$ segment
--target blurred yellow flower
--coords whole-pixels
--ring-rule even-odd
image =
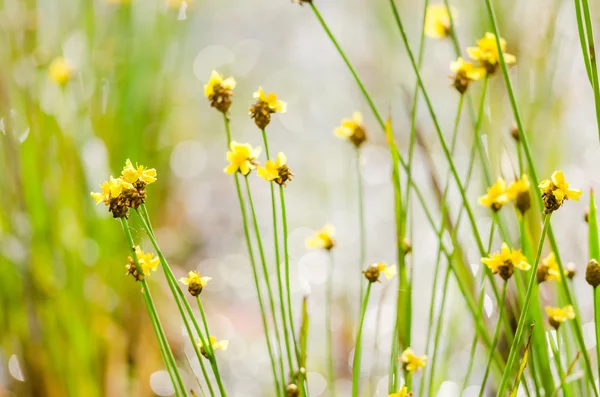
[[[227,160],[231,163],[223,170],[229,174],[234,174],[235,172],[239,172],[243,175],[248,175],[252,169],[255,169],[258,164],[256,160],[260,154],[262,148],[258,147],[254,148],[248,143],[243,144],[233,141],[230,144],[230,149],[227,153]]]
[[[387,397],[409,397],[410,395],[406,386],[404,385],[403,385],[400,390],[399,392],[387,395],[389,396]]]
[[[253,95],[253,97],[267,104],[268,108],[273,112],[285,113],[287,109],[287,105],[286,102],[277,99],[276,93],[265,94],[264,90],[260,86],[258,90]]]
[[[343,119],[340,125],[334,130],[334,134],[338,137],[349,140],[358,148],[366,139],[366,130],[363,124],[363,115],[359,112],[354,112],[351,119]]]
[[[404,370],[410,373],[413,373],[419,369],[426,366],[427,359],[427,355],[421,356],[416,356],[410,347],[403,351],[400,360],[403,364]]]
[[[466,91],[470,82],[479,80],[487,74],[485,69],[480,67],[476,67],[470,62],[466,62],[462,57],[458,57],[456,61],[452,61],[450,64],[450,70],[456,74],[450,77],[454,79],[453,86],[462,94]]]
[[[203,288],[208,284],[206,283],[212,279],[209,277],[201,277],[198,271],[190,271],[187,278],[185,277],[180,278],[179,281],[188,287],[188,292],[193,296],[197,296],[201,293]]]
[[[227,350],[229,341],[228,340],[224,340],[218,341],[214,336],[210,336],[210,342],[213,349],[214,350],[220,350],[222,351]]]
[[[287,181],[291,180],[294,175],[290,170],[287,164],[287,158],[283,152],[279,152],[276,157],[275,161],[271,160],[266,161],[265,167],[258,167],[257,172],[258,176],[262,178],[267,181],[274,181],[280,185],[285,186]]]
[[[571,189],[569,184],[566,180],[562,171],[558,170],[553,173],[550,180],[543,180],[538,186],[541,192],[545,207],[544,213],[548,214],[560,208],[565,200],[571,199],[572,200],[578,201],[582,193],[582,191],[578,189]]]
[[[333,226],[328,224],[321,229],[315,232],[315,234],[307,239],[305,245],[306,243],[307,248],[331,250],[335,245],[335,241],[333,237],[335,233],[335,230]]]
[[[424,31],[425,35],[437,39],[447,37],[451,31],[451,22],[457,23],[457,12],[452,6],[450,10],[452,16],[452,22],[447,8],[444,4],[433,4],[428,6],[426,11]]]
[[[504,280],[508,280],[512,275],[515,267],[524,271],[529,270],[531,266],[527,261],[527,258],[522,254],[521,250],[514,249],[510,249],[506,243],[502,243],[501,251],[492,254],[486,258],[482,258],[481,261],[495,274],[499,274]]]
[[[502,178],[498,178],[495,184],[487,189],[487,194],[483,196],[479,197],[478,201],[480,205],[486,206],[491,208],[492,210],[497,211],[501,209],[502,205],[506,204],[508,200],[506,193],[506,183]]]
[[[547,275],[544,281],[560,280],[562,278],[558,264],[554,253],[550,252],[547,257],[544,258],[541,265],[547,273]],[[569,270],[565,270],[563,275],[567,276]]]
[[[154,258],[153,254],[143,252],[139,246],[135,246],[135,251],[137,258],[138,263],[142,268],[144,275],[148,276],[150,271],[156,271],[158,266],[160,262],[159,258]]]
[[[496,41],[496,37],[493,33],[487,32],[484,37],[477,41],[477,47],[468,47],[467,52],[472,59],[480,62],[486,69],[489,75],[490,74],[494,73],[500,61],[499,54]],[[506,48],[506,41],[502,38],[500,38],[500,45],[505,62],[508,66],[516,63],[516,57],[505,52]]]
[[[506,195],[509,201],[515,201],[515,205],[519,210],[523,214],[529,209],[531,204],[530,196],[529,192],[530,186],[529,180],[526,174],[523,174],[521,178],[517,180],[510,184],[506,191]]]
[[[94,192],[90,193],[96,202],[96,204],[98,204],[103,201],[105,204],[109,201],[111,197],[111,193],[110,186],[109,182],[104,182],[101,186],[100,184],[101,192],[98,193]]]
[[[568,305],[563,308],[555,307],[546,307],[545,310],[548,316],[549,323],[556,329],[558,329],[560,325],[564,322],[575,318],[575,312],[573,306]]]
[[[378,282],[380,276],[382,272],[388,281],[397,274],[396,265],[388,265],[384,262],[377,262],[368,266],[366,270],[363,272],[366,279],[371,283]]]
[[[136,164],[135,168],[129,159],[127,159],[125,167],[123,168],[122,175],[123,180],[129,183],[135,183],[141,181],[147,184],[154,183],[157,179],[157,173],[155,169],[147,169],[145,166]]]
[[[204,86],[205,96],[209,99],[220,89],[231,90],[235,89],[236,84],[236,80],[232,77],[226,78],[215,70],[213,70],[210,78],[207,84]]]
[[[60,85],[64,85],[72,78],[73,70],[66,60],[62,57],[56,57],[51,63],[48,70],[50,80]]]

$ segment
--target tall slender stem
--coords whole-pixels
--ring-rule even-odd
[[[441,302],[437,325],[434,340],[434,348],[431,360],[430,366],[431,368],[429,376],[428,391],[428,395],[433,397],[434,389],[435,375],[437,354],[440,343],[440,338],[443,327],[443,322],[446,304],[448,300],[446,297],[443,297]],[[444,278],[443,291],[447,290],[450,277],[450,268],[448,265]]]
[[[326,308],[325,312],[326,318],[326,335],[327,349],[328,371],[328,380],[329,396],[336,396],[335,383],[335,365],[333,344],[333,331],[332,327],[333,319],[332,313],[333,297],[334,265],[334,260],[332,251],[328,250],[330,262],[329,273],[327,282],[326,299]]]
[[[366,253],[366,229],[365,224],[364,201],[363,179],[361,165],[361,156],[360,149],[356,147],[356,172],[357,178],[358,200],[359,230],[360,236],[359,259],[358,274],[362,279],[362,273],[359,272],[365,267]],[[359,279],[359,308],[362,301],[364,290],[362,280]]]
[[[257,218],[253,201],[250,185],[248,180],[248,176],[244,176],[249,206],[251,211],[252,220],[260,256],[264,278],[267,289],[267,295],[269,302],[274,329],[276,342],[277,346],[278,360],[282,379],[285,379],[285,374],[283,364],[283,359],[281,351],[281,339],[279,329],[277,322],[276,312],[270,280],[269,273],[266,262],[260,230],[258,224]],[[290,367],[290,371],[293,371],[293,367],[291,358],[289,362]]]
[[[525,298],[521,309],[521,313],[513,341],[510,350],[504,373],[501,381],[497,395],[499,397],[504,397],[516,356],[520,348],[521,341],[528,313],[529,306],[536,281],[536,275],[545,239],[550,223],[551,214],[549,214],[544,217],[543,229],[538,244],[537,252],[534,264],[533,264]]]
[[[501,299],[498,303],[499,307],[499,315],[493,339],[492,344],[491,350],[484,374],[479,394],[479,397],[482,397],[484,393],[487,380],[490,371],[493,358],[493,354],[497,345],[499,339],[500,331],[502,324],[502,318],[505,311],[504,308],[506,304],[506,297],[508,281],[505,279],[503,286],[502,294]]]
[[[352,371],[353,375],[352,380],[352,397],[358,397],[359,393],[360,369],[361,358],[362,342],[362,336],[363,326],[372,284],[370,281],[367,286],[364,299],[363,299],[360,317],[356,338],[354,354],[353,361],[353,367]]]
[[[588,47],[586,49],[589,53],[590,72],[592,79],[592,86],[594,94],[594,99],[596,112],[597,126],[600,139],[600,92],[598,72],[595,49],[593,29],[589,5],[587,0],[581,0],[583,13],[586,26],[587,40]],[[578,24],[580,24],[581,20],[578,20]]]
[[[598,371],[600,377],[600,290],[595,286],[593,289],[594,313],[595,325],[596,347]]]
[[[563,397],[570,397],[570,391],[565,380],[565,373],[562,364],[561,360],[560,335],[557,328],[555,334],[556,338],[555,342],[552,335],[549,335],[550,344],[554,356],[555,362],[559,376],[561,387],[563,391]]]

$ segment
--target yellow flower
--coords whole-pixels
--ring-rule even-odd
[[[205,95],[208,99],[212,99],[211,98],[219,88],[227,90],[232,90],[236,87],[236,82],[233,77],[225,78],[220,74],[217,71],[213,70],[210,78],[208,82],[204,87]]]
[[[560,280],[562,278],[558,264],[555,255],[552,251],[547,257],[542,260],[542,266],[547,273],[547,275],[544,281]],[[565,270],[563,275],[567,276],[568,272],[569,271]]]
[[[253,97],[267,104],[268,108],[273,112],[285,113],[287,109],[287,105],[286,102],[277,99],[276,93],[265,94],[264,90],[260,86],[258,90],[253,95]]]
[[[290,181],[294,175],[290,170],[287,164],[287,158],[283,152],[279,152],[275,160],[269,160],[265,163],[265,167],[259,167],[257,171],[258,176],[262,178],[267,181],[274,181],[280,185],[285,186],[287,181]]]
[[[399,392],[387,395],[389,396],[387,397],[409,397],[410,395],[406,386],[404,385],[403,385],[400,390]]]
[[[147,184],[154,183],[157,179],[157,173],[155,169],[147,169],[145,166],[136,164],[135,168],[129,159],[127,159],[125,167],[123,168],[122,175],[123,180],[129,183],[135,183],[141,181]]]
[[[334,134],[338,137],[349,140],[358,148],[366,139],[366,135],[365,128],[363,124],[363,115],[359,112],[354,112],[351,119],[343,119],[340,125],[334,130]]]
[[[453,86],[462,94],[466,91],[470,82],[479,80],[487,74],[485,69],[480,67],[476,67],[470,62],[466,62],[461,56],[455,61],[450,62],[450,70],[456,74],[450,77],[454,79]]]
[[[321,230],[316,231],[314,235],[306,240],[306,244],[307,248],[331,250],[335,245],[335,241],[333,237],[335,233],[335,230],[333,226],[327,223]]]
[[[139,246],[135,246],[135,251],[138,263],[142,268],[144,275],[148,275],[151,270],[156,272],[158,265],[160,262],[159,258],[154,258],[152,254],[148,253],[144,253]]]
[[[571,189],[569,184],[565,179],[562,171],[558,170],[553,173],[550,180],[543,180],[538,186],[541,192],[545,207],[544,213],[548,214],[560,208],[565,200],[571,199],[577,201],[578,201],[582,193],[582,191],[578,189]]]
[[[104,182],[100,187],[102,191],[98,193],[94,192],[90,193],[96,202],[96,204],[99,204],[102,200],[106,205],[110,199],[111,193],[110,186],[109,182]]]
[[[510,249],[506,243],[502,243],[501,251],[492,254],[487,258],[482,258],[481,261],[495,274],[499,274],[504,280],[508,280],[512,275],[515,267],[521,270],[527,271],[531,267],[526,258],[521,251],[522,250]]]
[[[365,277],[369,282],[373,283],[379,281],[380,274],[383,273],[388,280],[394,277],[397,273],[396,266],[394,265],[388,265],[384,262],[377,262],[368,266],[366,270],[363,272]]]
[[[121,178],[120,177],[115,179],[111,176],[110,175],[109,186],[110,194],[110,198],[114,198],[117,197],[125,190],[133,189],[133,185],[131,183],[127,182]]]
[[[52,62],[49,67],[49,78],[54,82],[60,85],[66,84],[72,77],[73,71],[71,67],[63,57],[56,57]]]
[[[213,349],[214,350],[219,350],[223,351],[227,349],[229,341],[228,340],[224,340],[218,341],[217,340],[214,336],[210,336],[210,342]]]
[[[573,306],[568,305],[563,308],[553,307],[546,307],[545,309],[548,316],[549,323],[557,330],[561,323],[575,318],[575,312]]]
[[[487,194],[483,196],[479,197],[478,201],[480,205],[488,207],[495,211],[499,211],[502,206],[508,202],[508,199],[506,193],[506,183],[502,178],[498,178],[495,184],[487,189]]]
[[[201,293],[203,288],[208,284],[206,283],[212,279],[209,277],[201,277],[198,271],[190,271],[187,278],[183,277],[178,280],[188,287],[188,292],[193,296],[197,296]]]
[[[424,31],[425,35],[429,37],[438,39],[447,37],[451,31],[451,22],[456,23],[457,17],[457,11],[453,8],[450,9],[452,20],[450,18],[450,14],[447,7],[442,4],[433,4],[428,6],[426,11]]]
[[[227,160],[231,163],[223,170],[229,174],[233,174],[238,171],[243,175],[248,175],[252,169],[255,169],[258,163],[256,161],[261,151],[260,147],[253,148],[249,143],[242,144],[234,141],[230,142],[230,149],[227,153]]]
[[[468,47],[467,52],[472,59],[480,62],[486,69],[489,74],[494,73],[500,61],[496,40],[496,36],[492,33],[486,32],[484,37],[477,41],[477,47]],[[506,48],[506,41],[502,38],[500,38],[500,47],[501,47],[505,63],[509,65],[516,63],[516,57],[505,52]]]
[[[421,356],[416,356],[411,348],[409,346],[402,354],[401,358],[399,359],[403,364],[404,370],[410,373],[413,373],[419,369],[426,367],[427,355]]]

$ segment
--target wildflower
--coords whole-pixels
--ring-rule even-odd
[[[73,70],[71,67],[63,57],[56,57],[51,63],[48,71],[50,80],[62,86],[66,84],[71,79],[73,74]]]
[[[484,68],[476,67],[470,62],[466,62],[462,57],[458,57],[457,60],[450,63],[450,70],[456,74],[449,77],[454,80],[452,86],[456,88],[459,93],[464,94],[466,91],[470,82],[479,80],[486,75],[486,71]]]
[[[198,271],[190,271],[187,278],[180,278],[180,282],[188,286],[188,292],[193,296],[197,296],[201,293],[203,288],[208,284],[206,283],[212,279],[209,277],[201,277]]]
[[[525,271],[530,269],[530,265],[527,261],[526,257],[521,253],[521,250],[510,249],[506,243],[502,243],[501,251],[494,253],[487,258],[482,258],[481,260],[487,267],[491,269],[494,274],[498,274],[506,281],[512,276],[515,267]]]
[[[546,307],[545,309],[548,316],[548,320],[551,326],[557,330],[559,328],[560,324],[564,322],[575,318],[575,312],[573,306],[568,305],[563,308]]]
[[[555,255],[552,251],[548,256],[544,258],[539,266],[536,274],[537,282],[541,283],[546,281],[559,280],[562,278],[558,264]],[[564,275],[568,277],[569,275],[569,271],[568,269],[564,271]]]
[[[506,194],[506,183],[502,178],[498,178],[495,184],[488,188],[486,195],[479,197],[478,201],[480,205],[492,208],[491,209],[495,212],[499,211],[503,205],[508,202],[508,198]]]
[[[351,119],[344,119],[341,121],[341,125],[334,130],[334,134],[342,139],[346,139],[353,143],[355,147],[359,147],[367,140],[365,127],[363,124],[363,118],[361,112],[354,112]]]
[[[366,279],[371,283],[378,282],[381,273],[383,272],[384,276],[389,280],[395,276],[397,272],[395,264],[390,266],[383,262],[377,262],[368,266],[366,270],[363,273]]]
[[[256,160],[260,154],[262,148],[258,147],[254,148],[248,143],[243,144],[233,141],[230,144],[230,149],[227,153],[227,160],[231,163],[223,170],[229,174],[234,174],[235,172],[239,172],[243,175],[248,175],[252,169],[255,169],[258,164]]]
[[[335,241],[333,238],[335,231],[334,227],[330,224],[326,224],[321,230],[316,231],[314,235],[306,240],[306,245],[308,248],[321,249],[331,250],[335,245]]]
[[[523,174],[521,178],[512,183],[507,189],[506,192],[507,199],[511,201],[515,200],[515,205],[519,211],[523,214],[530,208],[531,204],[530,196],[529,192],[530,184],[527,175]]]
[[[145,166],[136,164],[135,168],[129,159],[127,159],[126,164],[123,169],[122,174],[122,178],[127,182],[133,184],[140,181],[146,184],[154,183],[157,179],[157,173],[154,168],[150,169],[146,168]]]
[[[231,98],[233,95],[233,90],[237,84],[233,77],[225,78],[214,69],[208,82],[204,87],[205,95],[211,104],[210,106],[225,114],[228,112],[232,102]]]
[[[139,246],[134,247],[135,254],[136,260],[130,256],[128,258],[128,263],[126,266],[127,271],[126,275],[132,275],[136,281],[142,280],[151,273],[149,271],[156,271],[158,266],[160,262],[159,258],[155,258],[152,254],[143,252]],[[140,266],[141,268],[141,273],[140,270]]]
[[[560,208],[565,200],[571,199],[577,201],[578,201],[582,193],[582,191],[578,189],[571,189],[568,182],[565,180],[563,172],[560,170],[554,172],[551,177],[551,180],[543,180],[538,186],[542,194],[542,198],[545,205],[544,214],[548,214]]]
[[[285,187],[287,181],[291,181],[294,175],[289,168],[287,164],[287,158],[283,152],[279,152],[275,160],[268,160],[265,164],[265,168],[259,167],[257,171],[259,177],[260,177],[267,181],[274,181],[278,184]]]
[[[224,340],[218,341],[215,337],[211,335],[209,339],[211,348],[212,351],[219,350],[223,351],[227,350],[229,341],[228,340]],[[209,353],[205,351],[204,346],[206,343],[207,345],[206,341],[200,341],[202,340],[198,341],[198,346],[200,347],[201,353],[204,357],[208,359],[209,357]]]
[[[388,397],[410,397],[412,394],[412,392],[408,392],[407,386],[403,385],[400,390],[399,392],[390,394],[389,393]]]
[[[496,36],[492,33],[486,32],[484,37],[477,41],[477,47],[471,47],[467,48],[467,52],[472,59],[479,62],[486,69],[488,74],[493,74],[496,70],[500,61],[496,40]],[[505,52],[506,48],[506,41],[502,38],[500,38],[500,45],[505,62],[508,66],[516,63],[516,57]]]
[[[600,266],[598,262],[594,259],[590,259],[587,266],[585,278],[588,284],[595,288],[600,284]]]
[[[410,373],[413,373],[419,369],[426,367],[427,355],[421,356],[416,356],[410,347],[403,351],[400,360],[403,364],[404,370]]]
[[[456,10],[452,7],[448,13],[448,8],[442,4],[432,4],[427,7],[425,18],[424,32],[426,36],[437,39],[448,37],[452,29],[451,22],[456,22],[457,16]],[[450,16],[452,16],[452,21],[451,20]]]
[[[277,99],[277,95],[274,93],[265,94],[264,89],[260,88],[252,95],[258,100],[249,110],[249,114],[254,120],[258,128],[262,130],[266,128],[270,122],[271,114],[276,112],[285,113],[288,105],[282,101]]]

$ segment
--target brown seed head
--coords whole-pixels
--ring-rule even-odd
[[[365,277],[369,282],[373,283],[378,281],[381,272],[377,263],[374,263],[368,266],[368,267],[363,273]]]
[[[540,284],[548,280],[549,272],[549,267],[546,265],[540,264],[538,267],[536,274],[536,280],[538,284]]]
[[[135,280],[136,281],[140,281],[144,279],[144,274],[140,271],[138,269],[133,258],[130,255],[128,258],[128,265],[127,263],[126,268],[127,270],[126,275],[131,275]]]
[[[298,397],[299,395],[299,390],[298,386],[294,383],[291,383],[287,385],[286,390],[286,397]]]
[[[586,277],[585,275],[586,280],[592,287],[596,288],[600,283],[600,266],[595,259],[590,259],[587,266],[586,271]]]
[[[233,90],[224,88],[219,84],[213,87],[214,93],[208,98],[210,102],[210,106],[225,114],[227,113],[232,103]]]
[[[269,124],[271,119],[271,114],[275,112],[269,107],[267,103],[259,99],[249,110],[249,113],[252,119],[253,118],[255,123],[258,128],[262,130],[266,128]]]

